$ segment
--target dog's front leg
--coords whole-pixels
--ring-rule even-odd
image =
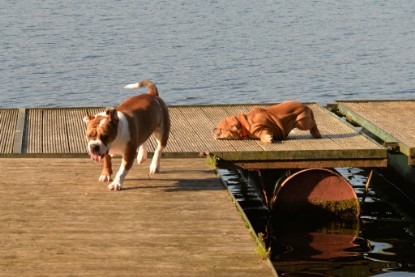
[[[120,168],[115,177],[114,180],[108,187],[109,190],[121,190],[124,182],[125,178],[132,166],[136,156],[132,154],[126,152],[123,156],[122,162]],[[137,151],[133,151],[134,154]]]
[[[272,143],[273,141],[273,136],[271,132],[267,130],[263,130],[265,131],[261,131],[259,135],[260,140],[265,143]]]
[[[104,163],[102,172],[99,178],[99,181],[102,182],[107,182],[111,181],[111,176],[113,172],[112,171],[112,164],[111,157],[110,155],[106,155],[104,158]]]

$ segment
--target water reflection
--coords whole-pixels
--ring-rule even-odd
[[[265,243],[272,248],[270,257],[280,276],[371,276],[375,275],[396,276],[409,275],[415,272],[415,220],[407,214],[414,210],[412,205],[408,210],[402,208],[407,206],[394,188],[382,181],[380,176],[375,177],[366,194],[365,189],[366,179],[368,172],[361,169],[351,168],[338,170],[352,185],[361,203],[361,217],[353,221],[322,221],[317,218],[306,220],[302,218],[282,219],[276,216],[272,217],[267,208],[262,191],[254,172],[249,172],[233,170],[220,170],[219,172],[242,207],[246,212],[256,232],[264,234]]]
[[[359,226],[358,221],[352,223],[336,222],[323,222],[313,221],[299,222],[295,221],[289,222],[286,221],[282,222],[277,219],[271,219],[269,227],[267,231],[273,236],[267,240],[273,249],[271,258],[274,260],[282,259],[287,260],[332,260],[359,256],[363,252],[368,252],[371,248],[367,241],[358,237],[359,231]]]

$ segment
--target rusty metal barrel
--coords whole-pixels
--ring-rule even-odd
[[[283,217],[302,217],[310,219],[340,218],[343,219],[355,219],[359,217],[360,213],[360,206],[355,192],[352,186],[338,173],[331,169],[316,168],[300,170],[284,179],[276,191],[274,197],[271,209],[274,216]]]

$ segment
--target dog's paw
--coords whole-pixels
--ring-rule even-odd
[[[269,134],[264,134],[266,135],[261,136],[260,140],[265,143],[272,143],[273,139],[273,136]]]
[[[120,190],[122,189],[122,185],[118,182],[114,182],[116,181],[112,182],[109,186],[108,184],[108,189],[111,190]]]
[[[153,174],[158,173],[160,172],[160,168],[158,164],[156,164],[152,163],[150,166],[149,170],[149,174]]]
[[[99,182],[110,182],[111,180],[111,175],[103,174],[101,174],[99,178]]]
[[[322,138],[322,136],[320,132],[317,127],[315,127],[310,130],[311,135],[315,138]]]

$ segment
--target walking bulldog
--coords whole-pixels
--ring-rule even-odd
[[[145,80],[140,82],[128,85],[124,88],[134,88],[147,87],[147,93],[138,95],[127,99],[116,107],[95,115],[88,115],[83,118],[87,126],[86,134],[88,142],[88,152],[91,158],[99,163],[102,159],[104,163],[102,172],[99,178],[100,182],[111,182],[112,168],[111,155],[122,155],[122,162],[120,168],[111,184],[107,188],[111,190],[121,190],[126,176],[131,168],[136,158],[139,164],[143,163],[147,158],[147,153],[146,142],[152,133],[157,141],[157,146],[149,170],[150,175],[160,171],[160,161],[162,150],[166,145],[169,137],[170,125],[170,121],[168,109],[164,102],[159,96],[157,88],[155,84],[149,80]]]
[[[222,119],[214,130],[214,139],[239,139],[250,138],[259,139],[263,142],[270,143],[274,140],[284,139],[288,136],[292,129],[297,128],[301,130],[309,130],[312,136],[316,138],[322,138],[317,126],[313,112],[310,108],[296,101],[287,101],[280,104],[271,106],[267,108],[254,108],[249,113],[236,116],[232,116]]]

